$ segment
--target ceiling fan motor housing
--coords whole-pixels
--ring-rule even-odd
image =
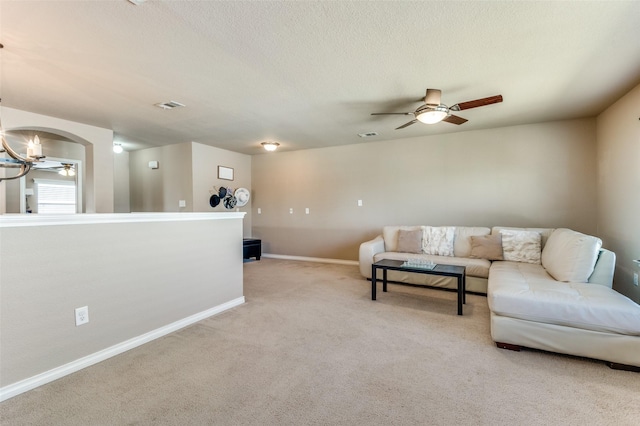
[[[426,105],[433,106],[440,106],[441,104],[441,90],[437,89],[427,89],[426,91],[426,95],[424,101]]]

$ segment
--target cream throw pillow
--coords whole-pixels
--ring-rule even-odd
[[[445,256],[454,256],[454,247],[455,227],[438,227],[424,226],[423,228],[422,249],[425,254]]]
[[[411,230],[407,230],[400,229],[398,232],[397,252],[414,253],[422,253],[422,229]]]
[[[470,258],[478,258],[490,260],[503,260],[503,255],[502,238],[501,234],[492,234],[494,235],[472,236],[470,237],[471,243],[471,251]]]
[[[597,237],[586,235],[566,228],[556,229],[549,237],[541,256],[542,264],[549,274],[559,281],[568,282],[575,282],[586,283],[593,272],[603,242]]]
[[[511,230],[499,230],[502,237],[503,256],[505,261],[510,261],[541,264],[541,234],[533,231]]]

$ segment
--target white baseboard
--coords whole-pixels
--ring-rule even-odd
[[[185,318],[131,339],[125,341],[105,349],[40,374],[0,388],[0,402],[8,399],[73,373],[90,366],[159,338],[190,325],[227,310],[245,303],[245,298],[243,296],[238,298]]]
[[[262,253],[262,257],[288,260],[305,261],[312,262],[327,263],[347,265],[359,265],[359,261],[338,259],[322,258],[310,257],[296,256],[282,255],[276,254]]]

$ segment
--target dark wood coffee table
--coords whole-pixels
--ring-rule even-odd
[[[383,292],[387,292],[387,271],[392,270],[426,274],[452,277],[457,278],[458,311],[458,315],[463,315],[463,306],[466,302],[466,267],[464,266],[438,264],[432,269],[408,266],[402,266],[405,262],[401,260],[384,259],[372,264],[372,300],[376,300],[377,269],[381,269],[383,273],[382,281],[383,285]]]

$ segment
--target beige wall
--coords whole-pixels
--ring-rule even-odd
[[[640,108],[640,85],[639,85],[597,117],[598,192],[598,234],[603,240],[605,245],[617,254],[617,261],[614,288],[640,304],[640,288],[633,285],[633,272],[640,273],[640,268],[633,263],[631,259],[640,259]]]
[[[586,233],[596,233],[596,160],[595,119],[582,119],[467,132],[311,150],[258,155],[252,159],[253,214],[253,236],[263,239],[263,252],[278,254],[357,260],[359,243],[380,233],[382,226],[393,224],[456,225],[544,227],[567,227]],[[363,207],[357,207],[357,200],[363,200]],[[310,209],[309,216],[304,213],[305,207]]]
[[[131,211],[130,200],[129,152],[123,151],[122,153],[114,154],[114,213],[127,213]]]
[[[188,212],[193,210],[191,159],[191,150],[192,142],[184,143],[135,151],[131,152],[129,157],[130,177],[130,187],[131,211],[138,212]],[[159,169],[151,169],[148,165],[150,161],[159,161]],[[179,200],[185,200],[186,205],[183,209],[179,207]]]
[[[251,156],[233,152],[193,142],[178,144],[130,152],[131,210],[141,212],[224,212],[229,211],[221,204],[214,208],[210,207],[209,200],[215,187],[230,187],[234,190],[241,187],[251,190]],[[251,199],[247,206],[233,210],[247,213],[243,223],[243,236],[251,236]],[[234,181],[218,179],[217,170],[219,165],[234,168]],[[160,164],[159,169],[149,169],[148,162],[156,159]],[[186,207],[178,208],[178,200],[186,200]]]
[[[2,107],[3,127],[7,130],[19,130],[23,129],[40,130],[57,134],[77,143],[84,145],[86,158],[84,165],[86,171],[84,184],[85,198],[84,202],[87,213],[108,213],[113,212],[114,206],[113,179],[113,134],[112,130],[19,110],[3,107]],[[0,204],[3,213],[6,203],[4,191],[0,191]],[[47,147],[42,147],[44,152]]]

